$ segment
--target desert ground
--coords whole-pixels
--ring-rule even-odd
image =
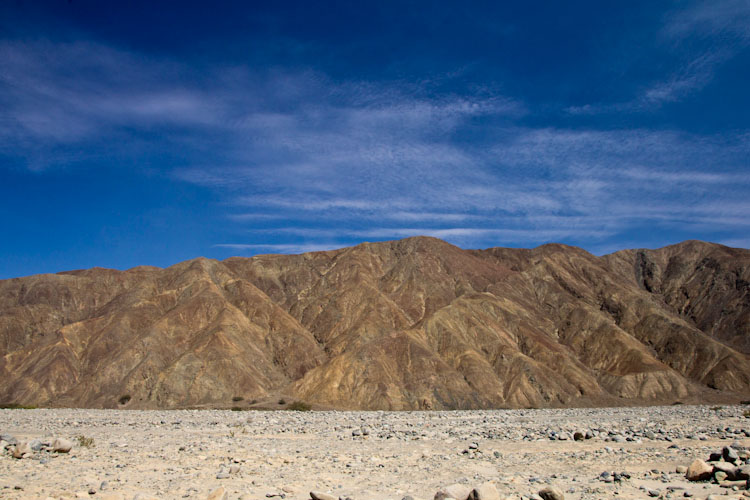
[[[745,481],[726,481],[721,473],[704,482],[687,481],[684,469],[696,459],[707,460],[730,445],[737,472],[750,456],[750,419],[744,417],[747,406],[674,406],[664,407],[420,412],[254,411],[192,410],[152,411],[58,409],[0,410],[0,498],[91,498],[151,499],[191,498],[308,499],[312,491],[352,500],[399,499],[409,498],[430,500],[451,484],[447,496],[462,496],[457,492],[492,483],[501,498],[534,499],[544,487],[557,488],[566,499],[719,497],[744,498]],[[68,454],[51,451],[54,439],[63,437],[74,444]],[[13,458],[12,451],[25,442],[35,448],[21,458]],[[495,490],[483,489],[479,499],[492,498]],[[733,468],[722,461],[714,466],[714,472],[721,468]]]

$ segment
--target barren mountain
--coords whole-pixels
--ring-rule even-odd
[[[750,391],[750,251],[691,241],[657,250],[627,250],[599,258],[578,248],[552,244],[530,249],[463,250],[434,238],[419,237],[300,255],[269,255],[220,261],[199,258],[164,269],[143,266],[125,271],[94,269],[0,280],[0,403],[54,406],[161,408],[204,406],[225,407],[275,403],[281,397],[327,407],[373,409],[420,409],[558,406],[748,399]]]

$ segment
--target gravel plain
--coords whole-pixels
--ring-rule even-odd
[[[707,460],[727,446],[740,457],[713,466],[716,472],[724,465],[738,469],[750,460],[750,420],[744,416],[748,406],[674,406],[667,407],[413,412],[260,411],[190,410],[153,411],[57,409],[0,410],[0,498],[74,498],[147,499],[153,498],[308,499],[311,491],[330,494],[334,499],[371,500],[412,498],[430,500],[450,485],[470,489],[489,483],[495,488],[479,496],[478,500],[492,500],[496,488],[500,499],[561,498],[538,493],[545,487],[556,488],[566,499],[641,498],[745,498],[745,482],[714,474],[709,481],[687,481],[684,469],[696,459]],[[69,453],[52,452],[55,438],[64,438],[75,444]],[[13,458],[13,451],[28,445],[24,458]]]

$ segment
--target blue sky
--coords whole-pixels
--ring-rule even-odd
[[[301,252],[428,234],[467,248],[531,247],[548,242],[568,243],[601,254],[624,248],[657,247],[693,238],[748,248],[750,241],[750,7],[748,0],[657,2],[370,2],[128,2],[10,0],[0,7],[0,278],[97,266],[123,269],[142,264],[165,266],[190,258]]]

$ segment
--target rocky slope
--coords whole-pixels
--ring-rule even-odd
[[[325,407],[376,409],[423,409],[635,404],[674,400],[750,399],[750,251],[691,241],[657,250],[627,250],[600,258],[574,247],[547,245],[530,250],[498,248],[468,252],[437,239],[420,237],[300,255],[272,255],[216,261],[200,258],[167,268],[140,267],[124,271],[94,269],[0,281],[0,403],[90,407],[165,408],[199,406],[242,406],[297,399]]]

